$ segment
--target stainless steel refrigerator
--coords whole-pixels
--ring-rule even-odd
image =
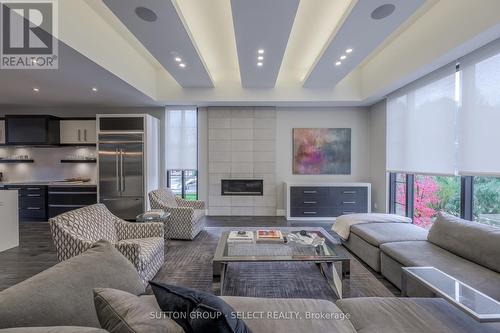
[[[151,175],[151,164],[157,163],[157,156],[148,156],[156,161],[152,160],[147,161],[146,155],[151,155],[151,146],[158,146],[153,142],[147,142],[152,140],[152,136],[147,133],[146,127],[142,122],[147,119],[137,119],[138,123],[130,128],[124,128],[118,124],[122,119],[113,116],[101,121],[98,136],[98,149],[99,189],[99,202],[104,203],[112,213],[121,218],[129,220],[134,220],[136,216],[144,212],[147,207],[147,192],[156,187],[150,183],[158,180],[158,175]],[[130,119],[126,119],[131,123]]]

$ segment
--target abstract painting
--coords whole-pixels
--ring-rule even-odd
[[[296,174],[351,174],[351,128],[295,128],[293,131],[293,173]]]

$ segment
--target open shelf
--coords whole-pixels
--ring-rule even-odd
[[[60,163],[95,163],[98,161],[95,159],[64,159],[60,160]]]
[[[0,159],[0,163],[34,163],[34,160],[32,159]]]

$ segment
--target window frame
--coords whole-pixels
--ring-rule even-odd
[[[198,170],[190,169],[183,169],[185,170],[177,169],[173,169],[171,170],[167,170],[167,187],[170,188],[171,186],[171,172],[176,171],[180,171],[181,173],[181,196],[184,200],[186,198],[185,179],[186,178],[185,173],[188,172],[195,171],[196,173],[196,195],[195,200],[198,200],[199,196],[198,190],[199,188]]]
[[[394,215],[396,211],[396,183],[397,174],[406,174],[406,217],[410,217],[413,222],[414,212],[414,187],[415,175],[408,173],[400,173],[389,172],[389,212]],[[460,201],[460,218],[471,221],[474,220],[473,216],[474,184],[474,176],[461,176]]]

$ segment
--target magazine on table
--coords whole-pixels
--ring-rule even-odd
[[[250,243],[254,242],[254,236],[252,231],[231,231],[226,242],[231,243],[241,242],[246,243]]]
[[[282,243],[284,242],[284,238],[282,232],[279,230],[258,230],[257,233],[256,237],[256,241],[260,243]]]

